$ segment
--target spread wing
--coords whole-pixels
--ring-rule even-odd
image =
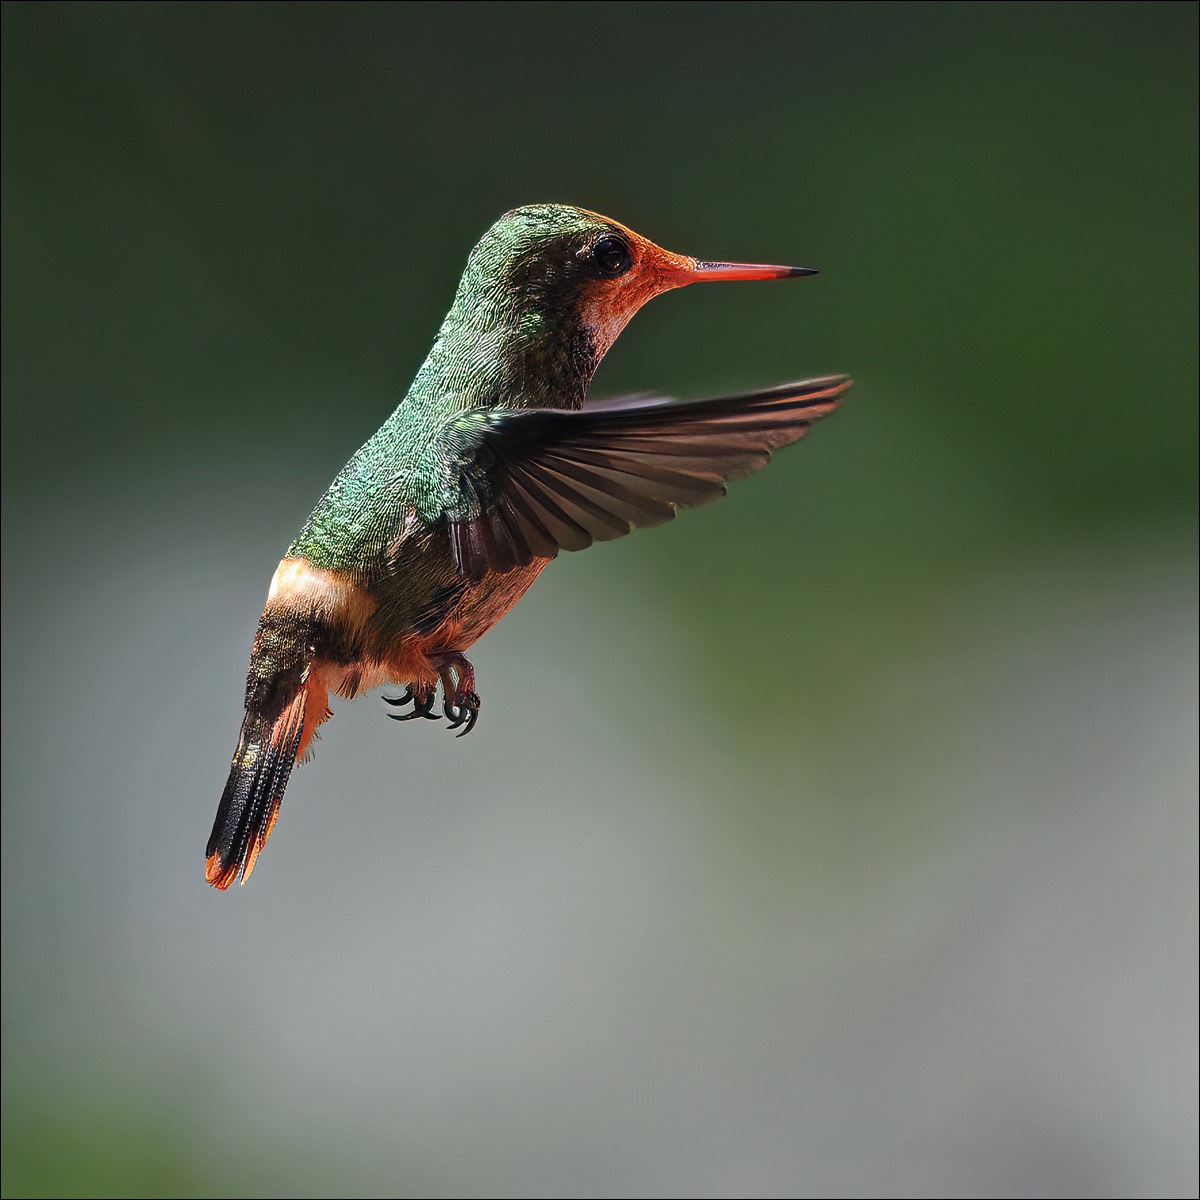
[[[579,411],[553,410],[494,411],[487,419],[464,466],[464,490],[472,501],[470,515],[448,521],[458,571],[469,581],[554,556],[561,550],[576,550],[672,519],[679,509],[698,506],[724,495],[726,482],[763,468],[774,450],[803,438],[813,421],[833,411],[852,382],[845,376],[834,376],[786,384],[751,393],[683,404],[637,397],[586,405]]]

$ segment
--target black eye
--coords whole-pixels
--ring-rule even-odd
[[[592,248],[591,259],[598,273],[604,278],[615,278],[627,272],[632,265],[632,255],[629,245],[624,239],[614,235],[606,235],[598,239]]]

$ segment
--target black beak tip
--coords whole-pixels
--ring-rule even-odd
[[[820,273],[817,269],[804,267],[790,267],[787,277],[796,277],[816,275]]]

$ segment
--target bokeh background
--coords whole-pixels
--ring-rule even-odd
[[[1194,5],[270,5],[4,5],[4,1194],[14,1196],[1185,1196],[1196,1192],[1196,10]],[[609,212],[670,247],[704,256],[812,263],[822,275],[796,284],[688,290],[640,314],[599,373],[597,393],[655,388],[684,397],[840,370],[858,381],[842,411],[715,507],[558,563],[475,652],[486,712],[470,739],[388,722],[376,699],[340,706],[313,764],[299,770],[251,886],[220,895],[203,885],[203,848],[236,733],[247,650],[273,565],[328,481],[401,396],[431,341],[471,244],[503,209],[550,198]]]

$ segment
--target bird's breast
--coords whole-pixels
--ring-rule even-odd
[[[536,559],[529,564],[501,574],[491,574],[476,582],[463,582],[446,597],[442,610],[428,613],[422,629],[412,632],[428,654],[444,653],[451,650],[465,650],[491,628],[521,598],[550,560]]]
[[[408,603],[397,603],[386,582],[374,595],[374,614],[360,638],[342,644],[336,637],[324,664],[330,689],[348,697],[382,685],[433,684],[439,677],[435,659],[448,653],[465,651],[497,622],[528,589],[549,560],[536,559],[529,565],[473,582],[457,581],[441,587],[415,612]]]

